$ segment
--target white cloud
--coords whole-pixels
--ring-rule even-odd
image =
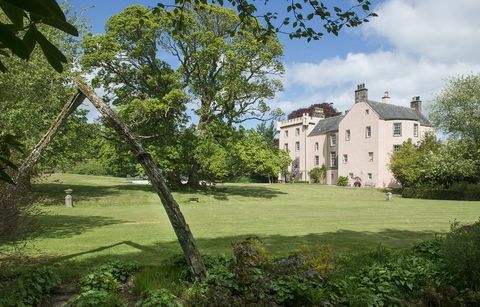
[[[480,1],[472,0],[457,0],[453,2],[448,0],[391,0],[381,3],[376,9],[380,17],[372,19],[371,23],[367,24],[362,28],[362,32],[371,39],[387,41],[399,50],[431,59],[452,63],[460,61],[477,61],[480,48],[480,19],[478,15],[480,8]]]
[[[369,91],[369,99],[380,100],[385,90],[389,90],[393,103],[407,106],[412,96],[421,96],[423,101],[427,103],[443,88],[446,79],[463,74],[476,73],[480,72],[480,64],[477,53],[480,48],[480,19],[475,15],[480,9],[480,1],[459,0],[454,3],[444,0],[386,0],[375,9],[381,15],[359,32],[364,38],[382,47],[370,53],[351,53],[343,57],[327,58],[315,63],[288,63],[285,79],[285,93],[275,101],[275,105],[283,108],[287,113],[293,109],[324,101],[333,101],[339,110],[349,109],[353,103],[356,84],[365,83]]]

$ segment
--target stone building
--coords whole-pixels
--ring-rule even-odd
[[[321,109],[316,110],[311,116],[305,113],[302,117],[277,122],[277,128],[279,135],[279,147],[288,150],[292,160],[298,159],[300,176],[301,180],[309,181],[308,171],[323,164],[327,167],[326,184],[335,184],[339,176],[348,176],[350,186],[356,181],[361,182],[362,186],[383,187],[395,187],[399,185],[388,168],[390,155],[395,150],[405,141],[410,139],[417,144],[427,132],[433,132],[434,128],[421,112],[421,101],[419,96],[414,96],[409,107],[398,106],[391,103],[387,91],[380,102],[373,101],[368,99],[368,91],[364,84],[359,84],[355,93],[355,102],[351,109],[340,116],[325,118]]]

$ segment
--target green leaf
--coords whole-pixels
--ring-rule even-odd
[[[34,31],[36,41],[38,42],[47,60],[50,64],[56,71],[60,73],[63,71],[63,67],[61,63],[67,63],[67,59],[60,50],[46,39],[40,31]]]
[[[41,17],[48,18],[52,18],[56,19],[67,20],[62,10],[58,4],[55,0],[2,0],[8,2],[13,5],[26,11],[37,15]]]
[[[79,36],[78,30],[72,25],[66,21],[58,19],[44,19],[42,20],[44,24],[47,24],[73,36]]]
[[[0,42],[4,44],[4,46],[11,50],[12,52],[18,56],[23,59],[28,59],[30,54],[26,51],[28,51],[22,40],[15,35],[11,30],[11,29],[4,24],[0,23]]]
[[[23,26],[23,20],[24,14],[23,10],[9,3],[4,1],[0,1],[0,7],[12,22],[17,28],[22,28]]]
[[[0,181],[3,181],[11,184],[15,184],[9,175],[6,173],[1,169],[0,170]]]
[[[8,70],[7,69],[1,61],[0,62],[0,71],[4,73]]]
[[[23,41],[26,46],[28,53],[31,54],[31,53],[35,47],[36,43],[35,37],[35,33],[37,30],[35,26],[31,26],[25,34],[23,38]]]
[[[47,57],[51,57],[61,62],[66,63],[69,61],[67,59],[59,49],[49,41],[48,40],[41,32],[37,31],[34,32],[34,33],[36,41],[39,43],[44,53]]]

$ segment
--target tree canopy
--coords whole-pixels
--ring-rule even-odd
[[[471,75],[463,76],[449,80],[445,88],[433,100],[431,106],[431,117],[437,126],[445,132],[456,137],[465,138],[480,144],[480,74],[473,74]]]

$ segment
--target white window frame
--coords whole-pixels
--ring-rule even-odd
[[[337,145],[337,137],[335,133],[331,133],[333,134],[330,134],[330,144],[332,147]]]
[[[315,155],[314,158],[314,164],[315,166],[319,166],[319,155]]]
[[[418,137],[419,135],[419,126],[418,124],[414,124],[413,129],[413,133],[414,137]]]
[[[349,175],[350,179],[354,179],[354,173],[349,173]]]
[[[368,173],[367,176],[369,180],[373,180],[373,174],[372,173]]]
[[[372,131],[371,126],[366,126],[365,129],[365,138],[371,138],[372,134]]]
[[[289,151],[288,147],[288,143],[284,143],[284,149],[288,152]]]
[[[288,137],[288,130],[285,130],[284,132],[284,136],[287,137]]]
[[[374,162],[374,152],[368,152],[368,162]]]
[[[400,149],[401,145],[395,144],[393,146],[393,150],[394,152]]]
[[[295,150],[296,152],[300,151],[300,142],[298,141],[296,142],[295,143]]]
[[[348,164],[348,154],[343,154],[343,164]]]
[[[396,137],[401,137],[402,135],[402,123],[393,123],[393,136]],[[399,132],[397,135],[396,127],[399,127]]]
[[[330,152],[330,167],[332,168],[336,168],[337,166],[337,156],[335,151],[331,151],[333,152]]]
[[[315,142],[314,146],[314,150],[317,151],[319,150],[319,142]]]
[[[370,113],[369,112],[370,110],[369,109],[365,109],[365,115],[369,115]]]
[[[345,139],[346,141],[350,141],[351,136],[351,132],[350,129],[347,129],[345,132]]]
[[[300,128],[296,128],[295,131],[295,136],[299,136],[300,134]]]

